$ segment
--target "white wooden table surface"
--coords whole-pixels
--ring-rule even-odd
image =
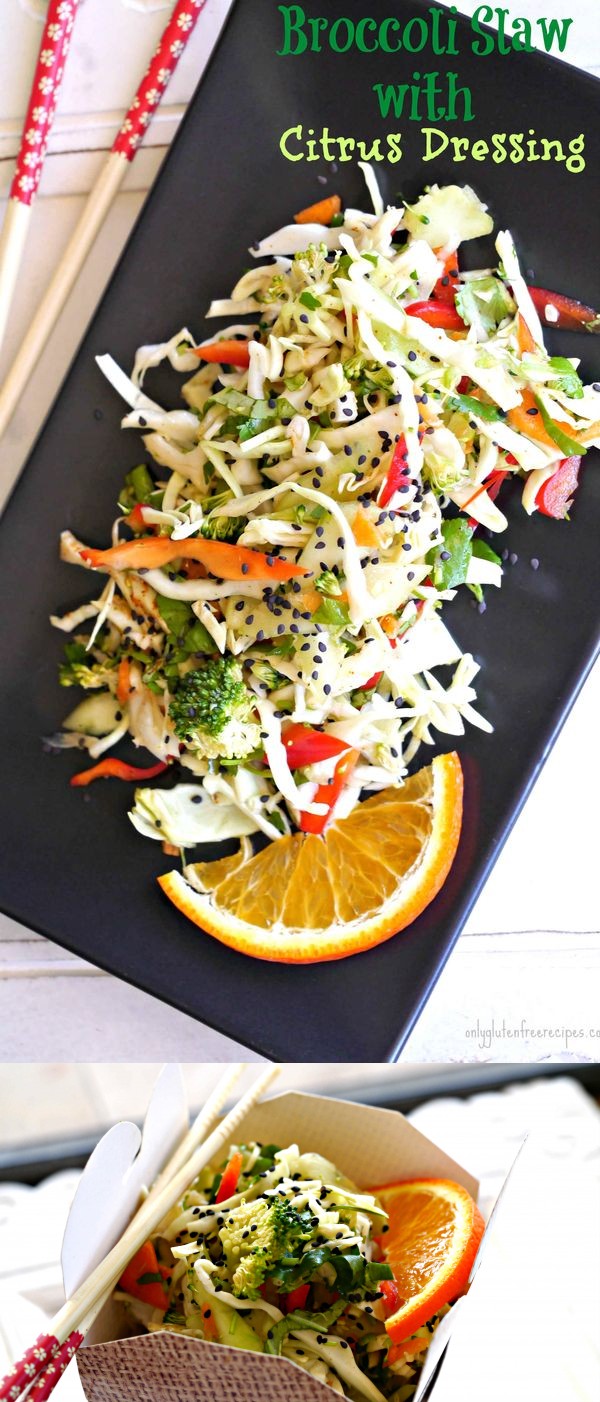
[[[597,879],[597,719],[600,709],[600,670],[596,668],[583,690],[540,779],[404,1052],[410,1061],[597,1059],[600,1043],[596,995],[600,971],[600,916]],[[0,917],[0,1059],[9,1060],[156,1060],[168,1053],[171,1060],[224,1060],[235,1054],[235,1043],[86,964],[11,921]],[[21,279],[0,367],[0,382],[70,231],[143,66],[165,22],[168,0],[83,0],[27,252],[27,276]],[[99,238],[0,449],[0,495],[14,480],[110,273],[202,69],[228,6],[228,0],[209,0],[162,107]],[[0,0],[0,215],[4,208],[39,39],[44,0]],[[600,7],[595,0],[572,0],[568,10],[574,21],[565,58],[593,72],[600,70]],[[537,0],[521,0],[513,13],[535,18],[541,11]],[[561,16],[568,11],[561,0],[544,0],[543,14]],[[123,36],[118,63],[114,63],[114,34]],[[460,8],[471,12],[475,5],[465,0]]]

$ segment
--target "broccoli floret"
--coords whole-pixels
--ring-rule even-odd
[[[260,726],[253,716],[255,701],[244,682],[241,667],[233,657],[220,657],[189,673],[178,684],[168,709],[177,735],[192,749],[208,758],[243,758],[260,746]]]
[[[269,662],[261,659],[253,659],[250,663],[252,674],[257,680],[267,686],[269,690],[273,690],[279,687],[283,684],[284,680],[283,676],[274,669]]]
[[[202,522],[201,533],[204,538],[230,542],[236,542],[248,523],[248,518],[243,516],[231,517],[227,516],[216,516]]]
[[[310,1239],[313,1231],[310,1211],[297,1212],[287,1200],[277,1199],[271,1203],[261,1200],[244,1203],[228,1212],[226,1220],[219,1233],[232,1277],[233,1290],[236,1295],[254,1299],[258,1297],[260,1285],[283,1257],[294,1253],[301,1243]]]

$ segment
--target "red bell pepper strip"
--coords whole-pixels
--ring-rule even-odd
[[[136,503],[135,505],[125,518],[125,522],[132,530],[141,531],[148,528],[145,523],[144,512],[144,506],[140,503]]]
[[[534,286],[529,286],[529,292],[540,319],[544,325],[561,329],[582,330],[598,334],[600,330],[600,313],[591,307],[565,295]],[[547,308],[551,308],[551,314],[547,315]]]
[[[318,786],[313,801],[320,804],[327,804],[328,812],[324,814],[312,814],[304,811],[300,813],[300,828],[304,832],[321,835],[330,817],[333,809],[359,757],[359,751],[349,748],[337,763],[332,781],[328,784]]]
[[[86,786],[97,779],[113,777],[122,780],[134,782],[152,779],[165,772],[169,765],[165,762],[160,762],[152,766],[144,768],[133,766],[115,758],[107,758],[93,766],[72,776],[69,784],[74,787]]]
[[[234,366],[244,369],[249,368],[249,342],[232,339],[225,339],[194,348],[194,353],[198,358],[207,362]]]
[[[232,1156],[225,1167],[215,1199],[216,1204],[227,1200],[235,1194],[241,1172],[243,1161],[242,1153],[236,1152]]]
[[[397,1282],[393,1279],[380,1281],[379,1286],[384,1298],[384,1311],[387,1318],[399,1309],[401,1302]]]
[[[290,769],[301,768],[340,755],[350,747],[346,742],[333,735],[318,731],[299,723],[289,725],[282,733],[282,739],[286,752],[287,762]]]
[[[166,1311],[169,1301],[168,1293],[160,1280],[161,1276],[170,1275],[169,1271],[159,1267],[156,1253],[153,1243],[148,1241],[138,1251],[129,1263],[119,1281],[120,1288],[130,1295],[157,1309]],[[153,1280],[144,1278],[154,1276]]]
[[[360,691],[370,691],[372,687],[378,687],[384,672],[374,672],[373,676],[369,677],[369,681],[363,681],[362,687],[360,687]],[[397,647],[397,638],[402,638],[402,633],[408,630],[401,627],[398,631],[397,637],[393,638],[388,637],[387,641],[391,648]],[[421,613],[422,608],[425,608],[425,599],[420,599],[416,605],[416,612]],[[423,584],[430,585],[431,579],[424,579]],[[408,623],[406,627],[412,627]]]
[[[456,251],[448,255],[444,261],[444,271],[434,286],[431,297],[438,302],[446,304],[454,308],[454,299],[458,284],[458,259]]]
[[[385,507],[395,493],[403,483],[403,479],[411,474],[407,464],[407,447],[404,435],[402,435],[396,443],[387,475],[379,495],[378,505]]]
[[[199,561],[214,575],[227,580],[258,579],[288,580],[297,575],[304,575],[308,572],[299,566],[245,547],[204,539],[190,539],[174,540],[168,537],[152,537],[123,542],[106,550],[84,548],[80,553],[81,559],[96,569],[151,569],[160,567],[180,558]]]
[[[508,469],[496,469],[485,479],[462,506],[461,510],[465,511],[472,503],[477,498],[482,494],[487,491],[493,501],[494,500],[505,477],[509,474]]]
[[[304,1309],[310,1289],[310,1284],[305,1284],[299,1286],[283,1297],[282,1301],[285,1313],[289,1315],[293,1310]]]
[[[573,496],[578,484],[578,476],[581,463],[581,456],[574,456],[562,460],[554,474],[541,485],[536,496],[536,505],[542,514],[557,519],[562,519],[566,517],[572,504]]]
[[[418,301],[411,303],[403,308],[407,315],[417,317],[433,327],[449,331],[466,331],[465,324],[454,306],[443,304],[434,300]]]
[[[487,489],[490,500],[495,501],[505,478],[509,474],[498,468],[493,475],[494,480],[489,482]]]

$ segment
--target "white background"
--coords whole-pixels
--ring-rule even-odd
[[[593,1036],[600,964],[599,904],[597,892],[597,718],[600,707],[599,669],[586,686],[403,1055],[413,1061],[469,1060],[598,1059],[599,1035]],[[0,1058],[15,1060],[43,1054],[51,1060],[159,1059],[168,1045],[170,1059],[224,1059],[234,1054],[234,1044],[0,916]],[[84,0],[77,21],[58,113],[0,369],[1,380],[72,227],[165,22],[170,5],[162,0]],[[226,0],[209,0],[169,90],[72,295],[0,449],[0,496],[15,478],[101,292],[201,72],[228,5]],[[0,0],[0,215],[10,182],[40,37],[44,0]],[[512,14],[573,16],[566,58],[593,72],[600,67],[600,4],[593,0],[516,0]],[[463,2],[459,7],[471,13],[476,5]],[[564,1026],[578,1034],[564,1039]]]

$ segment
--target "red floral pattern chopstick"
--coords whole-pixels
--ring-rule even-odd
[[[38,187],[67,58],[76,14],[81,0],[50,0],[22,136],[22,140],[9,198],[31,206]]]
[[[131,161],[156,108],[159,104],[171,76],[184,49],[206,0],[178,0],[171,17],[148,67],[113,145],[113,150]]]

